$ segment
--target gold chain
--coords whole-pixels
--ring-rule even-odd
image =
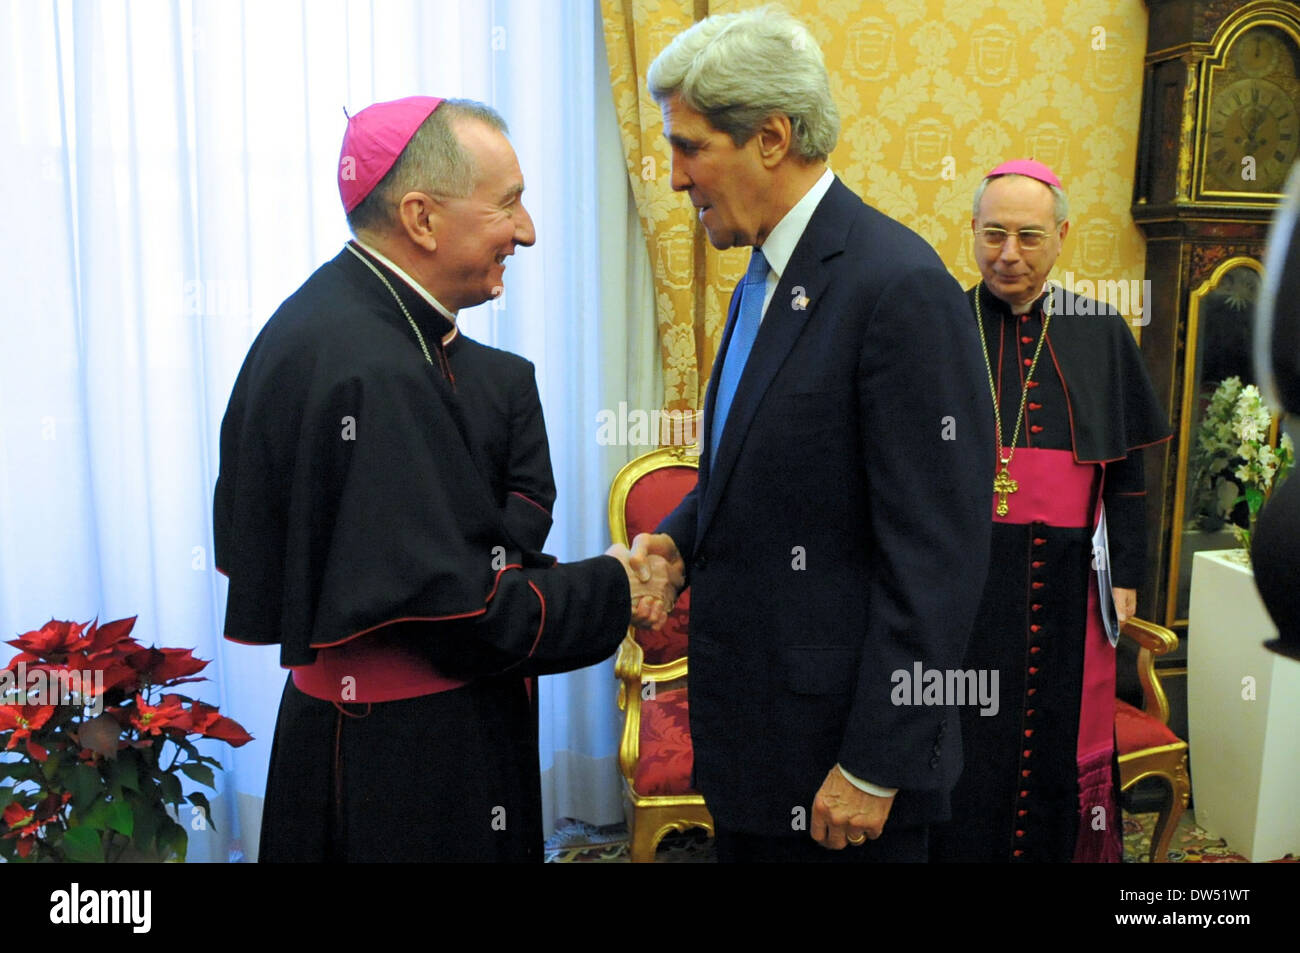
[[[1018,491],[1018,483],[1009,477],[1009,465],[1013,458],[1024,414],[1030,382],[1037,366],[1052,314],[1051,304],[1052,296],[1049,291],[1043,307],[1043,325],[1031,364],[1024,383],[1015,427],[1007,455],[1003,458],[1002,430],[999,399],[983,328],[980,301],[983,284],[982,280],[975,290],[975,309],[978,327],[994,410],[997,447],[997,455],[1002,469],[995,475],[994,490],[1001,498],[997,506],[997,515],[1004,516],[1008,513],[1007,494]]]
[[[381,281],[397,302],[401,311],[408,321],[416,336],[420,347],[427,362],[432,365],[432,360],[421,331],[399,296],[386,277],[368,258],[348,243],[345,247],[360,259]]]

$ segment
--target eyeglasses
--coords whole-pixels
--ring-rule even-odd
[[[1050,233],[1040,229],[1023,229],[1013,232],[997,227],[985,227],[976,231],[984,246],[990,248],[1001,248],[1009,236],[1015,236],[1020,248],[1024,250],[1032,250],[1041,246]]]

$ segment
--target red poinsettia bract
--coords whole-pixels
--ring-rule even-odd
[[[68,654],[84,647],[87,641],[82,634],[91,623],[74,623],[70,621],[50,620],[41,629],[31,631],[6,642],[20,650],[20,654],[16,656],[11,664],[21,661],[31,662],[41,660],[61,662],[65,660]]]
[[[18,705],[0,705],[0,733],[11,731],[5,750],[12,750],[22,739],[27,741],[29,751],[37,761],[46,761],[47,753],[45,748],[34,741],[31,737],[32,732],[44,726],[56,712],[54,705],[28,704]]]
[[[252,736],[235,720],[220,714],[218,708],[196,701],[191,706],[192,723],[189,730],[202,736],[227,742],[233,747],[239,747],[252,740]]]
[[[7,806],[0,817],[7,829],[3,839],[17,839],[17,852],[20,857],[28,858],[35,844],[36,838],[42,828],[56,819],[60,810],[71,798],[72,794],[65,792],[61,794],[51,793],[33,809],[26,808],[16,801]]]
[[[131,653],[125,661],[141,677],[142,681],[151,685],[167,687],[185,682],[205,680],[185,677],[201,672],[210,662],[193,657],[193,649],[161,648],[145,648]]]
[[[135,707],[130,716],[130,722],[143,735],[158,735],[166,728],[188,729],[191,722],[191,716],[178,695],[165,695],[157,706],[148,704],[143,697],[137,694],[135,698]]]

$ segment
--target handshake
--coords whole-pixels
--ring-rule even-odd
[[[621,544],[614,544],[605,553],[619,559],[628,575],[632,605],[631,624],[641,628],[659,629],[664,625],[685,583],[685,565],[672,538],[666,534],[649,534],[641,533],[633,540],[631,549]]]

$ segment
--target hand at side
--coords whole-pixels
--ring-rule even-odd
[[[824,847],[839,850],[850,844],[861,844],[863,837],[873,840],[879,837],[892,807],[894,797],[878,797],[861,790],[847,780],[836,765],[829,772],[814,799],[810,829],[811,837]]]

